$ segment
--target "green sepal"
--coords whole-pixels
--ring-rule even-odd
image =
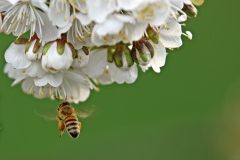
[[[137,57],[137,51],[135,45],[134,47],[134,43],[133,42],[133,47],[131,51],[131,55],[134,62],[138,64],[139,64],[139,61]]]
[[[33,53],[37,53],[39,50],[41,46],[40,40],[36,40],[33,50]]]
[[[144,40],[139,40],[139,41],[135,43],[136,48],[138,51],[141,58],[144,62],[147,62],[148,61],[148,57],[146,52],[144,48]]]
[[[145,41],[143,42],[149,51],[151,55],[151,58],[153,58],[155,53],[155,51],[151,43],[147,41]]]
[[[159,35],[157,34],[151,37],[151,41],[156,44],[160,43],[159,42]]]
[[[15,40],[14,43],[17,44],[26,44],[28,41],[28,39],[24,38],[19,38]]]
[[[48,51],[51,46],[54,42],[49,42],[45,44],[42,51],[42,54],[45,55]]]
[[[60,56],[61,55],[64,53],[65,47],[65,41],[58,41],[57,44],[57,52]]]
[[[89,49],[85,46],[82,47],[83,52],[87,55],[89,55]]]
[[[25,52],[29,52],[28,51],[31,45],[32,41],[29,42],[29,40],[25,45]]]
[[[122,47],[118,46],[115,51],[114,54],[113,58],[115,63],[117,67],[122,67],[123,65],[123,61],[122,56],[123,52]]]
[[[113,48],[109,47],[107,51],[108,55],[107,56],[107,61],[111,63],[114,61],[114,52],[115,50]]]
[[[131,67],[133,64],[133,60],[131,56],[131,52],[127,45],[123,45],[123,49],[126,59],[128,66],[129,67]]]

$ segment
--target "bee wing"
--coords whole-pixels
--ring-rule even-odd
[[[95,111],[95,107],[96,106],[92,105],[85,108],[81,109],[75,109],[75,112],[78,117],[82,119],[92,116],[94,111]]]
[[[57,121],[56,116],[57,118],[58,113],[55,111],[56,112],[48,111],[34,111],[35,114],[40,117],[44,119],[44,120],[51,121]]]

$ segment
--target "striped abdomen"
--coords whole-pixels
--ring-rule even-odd
[[[80,123],[77,118],[76,116],[68,116],[70,117],[66,117],[64,120],[65,127],[68,132],[69,133],[71,137],[76,138],[79,136],[80,132],[80,127],[79,123]]]

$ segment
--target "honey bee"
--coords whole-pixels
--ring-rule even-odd
[[[89,117],[92,113],[92,109],[90,110],[75,110],[69,102],[65,100],[63,101],[62,101],[56,97],[55,97],[60,103],[57,109],[57,116],[54,118],[53,118],[49,116],[45,116],[44,114],[40,114],[36,112],[36,114],[48,120],[54,120],[54,119],[58,121],[58,128],[60,132],[60,136],[61,138],[63,134],[66,127],[67,132],[69,133],[70,137],[74,138],[78,138],[82,125],[80,121],[79,123],[78,117],[83,118],[81,119]]]
[[[80,133],[80,129],[81,131],[82,126],[81,122],[79,122],[76,114],[74,109],[70,104],[68,101],[62,101],[64,102],[60,102],[60,104],[57,109],[58,112],[58,116],[56,118],[58,121],[58,128],[60,131],[60,136],[61,138],[65,128],[66,128],[67,131],[72,138],[78,138],[78,137]]]

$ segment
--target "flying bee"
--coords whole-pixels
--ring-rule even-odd
[[[74,138],[78,138],[78,137],[80,133],[80,129],[81,131],[82,126],[81,122],[79,122],[76,114],[74,109],[70,104],[68,101],[62,101],[64,102],[60,102],[60,104],[57,109],[58,113],[58,116],[56,118],[58,121],[58,128],[60,131],[60,136],[61,138],[64,131],[65,127],[71,137]]]
[[[61,138],[63,134],[66,127],[67,132],[69,133],[70,137],[74,138],[78,138],[82,125],[80,121],[79,123],[78,117],[82,119],[85,118],[89,117],[92,113],[93,110],[92,109],[86,110],[87,109],[81,110],[75,110],[69,102],[65,100],[63,101],[62,101],[56,97],[55,97],[60,103],[57,109],[57,114],[55,118],[53,118],[53,115],[49,116],[43,115],[45,114],[39,114],[38,112],[34,112],[38,115],[48,120],[57,120],[58,122],[58,128],[60,132],[60,136]]]

